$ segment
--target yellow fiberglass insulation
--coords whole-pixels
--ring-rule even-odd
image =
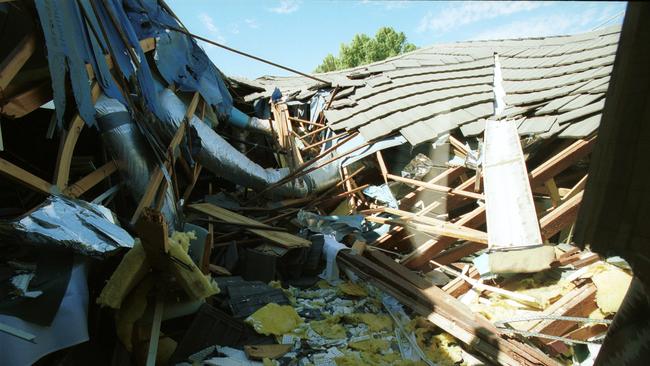
[[[341,283],[338,287],[341,292],[346,295],[354,296],[359,297],[364,297],[368,296],[368,293],[364,288],[357,284],[350,282]]]
[[[314,331],[324,338],[333,339],[343,339],[347,338],[345,328],[339,323],[340,319],[340,316],[334,316],[323,320],[315,321],[311,321],[309,325],[313,331]]]
[[[463,360],[461,347],[457,343],[454,337],[446,333],[442,333],[435,335],[427,328],[415,328],[416,341],[420,347],[429,359],[439,366],[451,366],[456,365]]]
[[[400,363],[401,359],[400,354],[395,352],[383,354],[366,352],[362,351],[363,352],[345,352],[345,356],[336,357],[335,360],[337,366],[387,366],[404,365]]]
[[[355,313],[353,314],[345,315],[345,320],[349,322],[359,323],[360,322],[364,323],[368,326],[371,331],[376,332],[386,330],[392,330],[393,324],[392,320],[389,316],[385,315],[380,315],[365,313]]]
[[[623,300],[632,280],[632,276],[617,267],[603,263],[603,265],[594,267],[595,272],[592,277],[592,279],[597,288],[596,297],[596,302],[603,314],[611,314],[617,312]]]
[[[279,305],[275,303],[269,303],[255,312],[246,319],[245,322],[251,325],[255,330],[257,332],[264,335],[281,335],[289,333],[301,324],[303,320],[297,313],[293,307],[289,305]]]
[[[170,245],[178,245],[182,247],[185,252],[188,252],[191,241],[197,238],[194,231],[183,232],[177,231],[172,234],[169,240]]]
[[[367,339],[362,341],[351,342],[347,345],[351,348],[358,351],[363,351],[371,353],[380,353],[390,347],[390,342],[385,339]]]

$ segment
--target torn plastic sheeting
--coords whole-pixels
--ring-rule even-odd
[[[65,85],[66,71],[70,69],[70,78],[74,97],[78,105],[79,113],[86,123],[93,125],[94,121],[90,88],[84,62],[92,60],[91,53],[88,47],[88,33],[83,25],[77,2],[69,1],[61,3],[47,0],[36,0],[35,4],[40,20],[41,26],[46,42],[47,56],[51,78],[56,113],[59,126],[63,126],[63,119],[66,103],[66,90]]]
[[[354,232],[362,232],[365,218],[361,215],[337,216],[321,216],[308,211],[300,210],[297,215],[297,220],[299,224],[313,232],[320,233],[334,237],[336,241],[341,241],[347,235]]]
[[[149,109],[155,113],[159,111],[154,90],[152,74],[138,39],[124,11],[121,1],[109,0],[102,2],[93,2],[93,7],[88,0],[78,2],[68,1],[39,0],[35,2],[46,41],[50,72],[58,121],[61,126],[66,103],[65,78],[69,71],[73,92],[80,115],[87,124],[94,125],[93,104],[85,64],[90,63],[102,89],[109,96],[123,101],[121,94],[113,79],[106,61],[104,49],[111,51],[112,58],[116,61],[115,68],[129,80],[134,74],[138,81],[138,95],[142,95]],[[138,68],[133,62],[128,51],[133,51],[140,62]],[[121,29],[117,31],[106,7],[115,18]],[[86,16],[82,16],[80,5],[90,21],[86,21]],[[127,39],[128,44],[124,44],[123,36]],[[99,41],[94,35],[101,35]],[[99,30],[100,22],[103,26]]]
[[[319,90],[316,94],[312,96],[310,103],[310,121],[315,122],[319,118],[320,114],[326,106],[326,98],[331,94],[330,91],[323,90]]]
[[[93,256],[104,256],[120,248],[131,248],[135,241],[125,230],[113,223],[111,218],[103,211],[109,211],[104,207],[79,200],[75,200],[57,196],[50,196],[44,203],[18,220],[11,222],[0,223],[0,236],[6,240],[17,240],[45,246],[67,247],[81,254]]]
[[[158,70],[169,85],[176,85],[183,92],[199,91],[201,95],[208,104],[214,106],[221,120],[227,120],[238,111],[232,107],[232,99],[218,69],[210,60],[194,39],[184,34],[174,31],[165,31],[162,27],[157,34],[158,38],[154,58]],[[158,13],[164,13],[160,11],[156,13],[150,12],[146,15],[155,19]],[[154,22],[152,27],[157,27]],[[177,24],[172,27],[179,27]]]
[[[343,244],[337,241],[334,236],[330,235],[324,235],[324,247],[323,251],[325,256],[326,263],[326,267],[323,271],[319,276],[321,278],[325,280],[330,283],[334,283],[340,281],[339,274],[339,269],[336,260],[337,255],[340,250],[349,248]]]
[[[39,325],[25,321],[17,317],[0,314],[0,322],[33,335],[35,338],[33,342],[29,342],[6,333],[0,332],[0,344],[9,351],[0,352],[0,364],[6,366],[31,365],[42,357],[55,351],[88,341],[87,313],[88,301],[87,272],[86,264],[82,258],[76,257],[70,278],[60,305],[52,322],[49,326]]]
[[[341,159],[341,167],[346,167],[378,151],[405,144],[408,141],[401,135],[390,137],[377,141],[365,147],[360,149]],[[366,143],[366,140],[360,135],[358,135],[345,144],[339,147],[336,151],[337,155],[342,154]],[[332,145],[328,145],[329,148]]]
[[[377,200],[385,204],[391,208],[398,208],[398,204],[390,189],[387,184],[383,184],[379,186],[370,186],[363,190],[363,194],[369,197]]]
[[[118,169],[129,192],[136,203],[143,197],[148,185],[155,166],[155,158],[145,138],[131,118],[125,106],[117,100],[100,95],[95,105],[96,116],[102,139],[112,157],[117,163]],[[172,185],[168,183],[164,198],[164,202],[161,211],[167,222],[170,231],[174,230],[177,214],[175,205]]]

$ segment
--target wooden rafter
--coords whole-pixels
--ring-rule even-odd
[[[85,123],[79,114],[76,114],[70,123],[67,130],[62,136],[55,168],[54,183],[62,192],[67,188],[69,178],[70,168],[75,147]],[[101,90],[97,82],[94,82],[91,88],[91,93],[93,102],[96,101],[99,96]]]
[[[44,194],[49,195],[52,189],[52,185],[46,181],[11,163],[1,158],[0,159],[0,174],[8,177],[26,186],[27,187]]]
[[[69,197],[76,198],[80,196],[108,177],[109,176],[117,171],[118,167],[115,161],[111,160],[91,173],[81,179],[75,183],[69,186],[65,189],[63,193]]]
[[[32,55],[36,48],[36,36],[33,32],[24,36],[17,45],[5,58],[0,65],[0,90],[5,90],[9,84]]]
[[[529,175],[529,179],[531,186],[537,186],[542,184],[563,171],[572,165],[578,160],[589,154],[595,145],[596,137],[578,140],[552,157],[536,168]],[[460,247],[455,248],[454,255],[445,257],[445,261],[442,261],[438,255],[454,243],[456,239],[449,237],[442,237],[435,241],[423,245],[403,259],[402,263],[410,268],[418,268],[428,265],[429,259],[436,257],[439,262],[444,263],[448,260],[452,262],[472,253],[470,249],[475,251],[485,247],[477,243],[466,244]],[[479,207],[456,222],[457,224],[468,227],[475,228],[485,223],[485,211],[484,207]]]

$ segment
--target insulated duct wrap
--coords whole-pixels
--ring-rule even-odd
[[[264,133],[268,135],[272,135],[273,131],[271,127],[271,125],[272,121],[268,119],[260,119],[256,117],[250,117],[250,120],[248,125],[248,129]]]
[[[135,202],[139,202],[146,190],[151,175],[155,167],[155,159],[144,136],[132,120],[124,105],[114,99],[101,95],[95,105],[96,116],[102,138],[112,158],[116,161],[124,182]],[[167,186],[161,211],[167,222],[169,229],[173,230],[177,214],[174,202],[174,197],[171,185]]]
[[[13,222],[0,223],[0,241],[8,242],[15,241],[22,241],[39,246],[70,248],[79,254],[100,257],[121,248],[131,248],[135,240],[123,229],[112,222],[112,215],[108,209],[102,206],[75,199],[69,199],[62,196],[50,196],[44,203],[21,218]]]
[[[256,190],[262,190],[286,177],[289,173],[288,169],[266,169],[251,160],[232,146],[209,126],[194,115],[189,123],[196,137],[193,141],[193,148],[199,148],[196,158],[201,165],[216,175],[235,183]],[[270,192],[273,196],[284,197],[303,197],[310,193],[320,191],[327,188],[336,183],[339,178],[339,171],[340,163],[334,162],[314,171],[307,175],[289,182]],[[160,96],[160,103],[166,114],[165,123],[169,133],[173,135],[183,120],[188,107],[170,89],[162,89]],[[331,156],[321,159],[324,161]]]
[[[286,177],[289,173],[289,169],[265,169],[240,152],[231,145],[208,125],[194,115],[190,122],[190,127],[195,135],[192,140],[194,152],[197,160],[205,168],[218,176],[240,185],[260,191]],[[273,190],[271,194],[277,197],[304,197],[310,193],[321,191],[335,184],[339,179],[340,159],[301,177],[293,180]],[[166,114],[164,119],[165,127],[172,136],[184,118],[188,106],[169,89],[163,89],[160,94],[160,103]],[[323,162],[331,158],[333,153],[318,160]],[[194,150],[198,146],[198,152]],[[317,162],[311,166],[317,166]]]

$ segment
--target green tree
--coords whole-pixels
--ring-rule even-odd
[[[396,32],[392,27],[381,27],[372,38],[365,34],[356,34],[349,44],[342,43],[340,46],[339,55],[335,56],[329,54],[324,58],[322,63],[315,70],[315,72],[326,72],[344,69],[379,61],[407,52],[414,51],[416,47],[413,43],[408,43],[404,32]]]

